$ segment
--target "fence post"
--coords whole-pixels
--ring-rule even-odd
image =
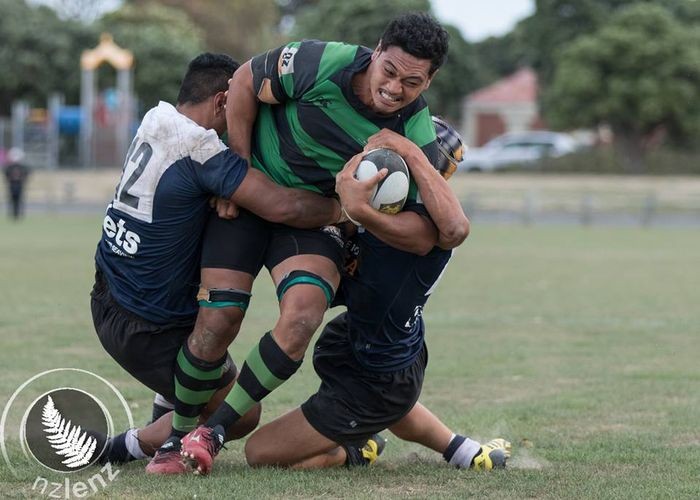
[[[478,202],[478,193],[468,193],[465,200],[461,204],[464,212],[470,219],[477,210]]]
[[[63,104],[63,98],[61,94],[53,92],[49,98],[48,105],[49,112],[47,138],[47,167],[51,169],[57,168],[59,163],[59,116],[60,110]]]
[[[589,193],[583,195],[581,206],[581,219],[580,217],[581,224],[586,226],[591,225],[593,216],[593,196]]]
[[[656,196],[654,192],[649,192],[645,198],[642,209],[641,220],[642,225],[646,227],[650,226],[655,215],[657,207],[657,200]]]
[[[27,103],[23,101],[15,101],[12,105],[12,146],[24,150],[25,148],[25,124],[29,111],[29,107]]]
[[[524,195],[523,202],[523,206],[522,221],[524,225],[531,225],[533,222],[536,210],[535,208],[536,204],[535,202],[536,196],[532,190],[528,190]]]

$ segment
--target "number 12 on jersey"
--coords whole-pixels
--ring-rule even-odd
[[[121,178],[116,190],[113,207],[129,214],[138,219],[151,223],[152,215],[153,190],[157,184],[157,175],[143,175],[153,154],[153,150],[150,144],[144,141],[140,141],[138,135],[131,144],[126,156]]]

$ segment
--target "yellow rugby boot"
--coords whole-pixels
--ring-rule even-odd
[[[471,468],[475,470],[490,470],[498,468],[505,468],[507,460],[511,455],[511,442],[501,438],[496,438],[485,444],[481,444],[481,452],[474,457]]]
[[[368,465],[374,463],[379,456],[383,451],[385,447],[386,443],[386,439],[379,434],[375,434],[370,437],[365,445],[360,450],[363,458],[365,459]]]

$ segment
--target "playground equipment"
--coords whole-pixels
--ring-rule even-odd
[[[49,96],[46,108],[31,108],[24,100],[13,103],[11,120],[0,120],[0,164],[3,164],[2,152],[13,146],[26,152],[26,161],[34,167],[52,169],[59,166],[59,150],[72,140],[73,158],[67,163],[87,167],[121,165],[132,135],[132,127],[135,122],[135,100],[132,89],[134,59],[131,52],[116,46],[110,34],[103,34],[99,44],[93,49],[83,51],[81,58],[81,93],[79,106],[66,106],[62,95],[57,93]],[[98,89],[96,70],[106,62],[116,70],[116,88]]]
[[[81,112],[80,135],[80,157],[83,167],[108,162],[114,164],[116,158],[123,158],[128,148],[130,137],[130,127],[134,117],[133,94],[132,89],[134,57],[131,52],[116,45],[110,35],[105,33],[101,35],[100,43],[94,49],[83,51],[81,58]],[[111,65],[117,72],[117,86],[115,91],[109,94],[101,101],[96,101],[97,85],[95,74],[96,69],[105,62]],[[113,120],[108,120],[105,114],[109,106],[112,110]],[[103,156],[95,155],[98,150]]]
[[[49,99],[47,108],[30,108],[26,102],[22,101],[13,102],[10,126],[12,140],[11,147],[21,149],[26,155],[25,161],[32,166],[42,166],[46,168],[56,168],[58,164],[58,157],[59,141],[57,124],[49,118],[57,114],[61,99],[59,95],[52,95]]]

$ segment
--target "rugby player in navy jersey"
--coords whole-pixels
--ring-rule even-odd
[[[423,308],[444,272],[453,251],[440,248],[441,239],[451,233],[468,231],[468,221],[457,199],[438,172],[450,175],[461,157],[461,139],[444,121],[435,118],[441,154],[438,170],[433,169],[423,153],[412,143],[394,132],[383,130],[369,139],[367,148],[388,147],[404,156],[417,185],[430,218],[422,218],[432,226],[433,236],[425,251],[417,255],[405,241],[412,233],[401,234],[400,216],[421,217],[415,214],[386,215],[373,209],[368,202],[374,181],[360,182],[353,177],[361,156],[354,157],[338,175],[336,187],[344,208],[352,219],[363,225],[355,240],[359,250],[353,274],[343,278],[339,294],[348,309],[327,324],[316,344],[313,357],[315,370],[321,379],[320,389],[298,408],[260,428],[247,441],[245,449],[247,462],[252,466],[270,465],[310,468],[340,465],[362,465],[373,462],[382,450],[384,441],[377,433],[387,428],[400,438],[422,444],[442,454],[447,462],[457,467],[483,470],[504,467],[510,454],[510,443],[502,439],[495,439],[484,445],[453,432],[423,405],[418,402],[428,357],[424,337]]]
[[[248,168],[248,163],[222,143],[218,136],[226,130],[226,83],[239,65],[227,55],[205,53],[192,60],[183,79],[176,106],[162,102],[146,114],[128,151],[121,179],[104,217],[102,235],[96,251],[96,277],[91,303],[95,329],[104,348],[126,371],[157,393],[154,418],[173,405],[176,395],[174,380],[176,368],[185,371],[179,376],[185,383],[189,373],[208,380],[200,402],[205,405],[216,393],[219,402],[232,383],[237,372],[228,356],[215,366],[199,365],[192,367],[184,358],[179,365],[176,359],[183,343],[193,329],[198,309],[197,296],[202,236],[210,209],[209,202],[212,196],[228,199],[269,221],[309,228],[336,221],[341,213],[338,201],[307,191],[279,186],[258,170]],[[136,429],[111,439],[109,452],[138,458],[154,451],[140,449]],[[242,437],[257,425],[260,408],[252,408],[233,430],[233,436]],[[169,421],[144,431],[143,442],[149,442],[148,433],[155,432],[161,442],[170,434]],[[241,294],[223,289],[222,294],[228,300]]]
[[[254,57],[235,73],[228,94],[228,129],[231,146],[279,184],[334,195],[335,177],[351,157],[363,151],[369,137],[387,127],[414,142],[433,164],[438,160],[435,132],[427,105],[422,96],[446,57],[449,37],[443,27],[426,13],[409,13],[390,21],[375,49],[341,43],[310,40],[294,42]],[[324,231],[303,231],[239,217],[231,222],[213,221],[203,248],[214,247],[212,258],[203,258],[202,295],[207,297],[209,287],[249,290],[255,275],[239,265],[261,256],[276,286],[281,314],[272,328],[249,353],[233,388],[205,425],[182,437],[182,453],[201,475],[209,472],[223,441],[223,431],[255,404],[290,378],[301,365],[307,347],[338,287],[343,248]],[[216,307],[216,299],[200,309],[199,320],[186,346],[188,358],[208,363],[219,362],[237,333],[243,316],[242,307]],[[424,210],[416,198],[416,187],[412,184],[404,213],[394,219],[397,235],[411,250],[427,252],[434,245],[435,229],[418,214]],[[196,407],[178,398],[173,419],[173,441],[195,426]],[[224,242],[237,240],[241,234],[254,234],[269,242],[267,248],[256,247],[254,239],[223,254]],[[457,230],[442,233],[440,243],[448,249],[459,244],[466,235]]]

